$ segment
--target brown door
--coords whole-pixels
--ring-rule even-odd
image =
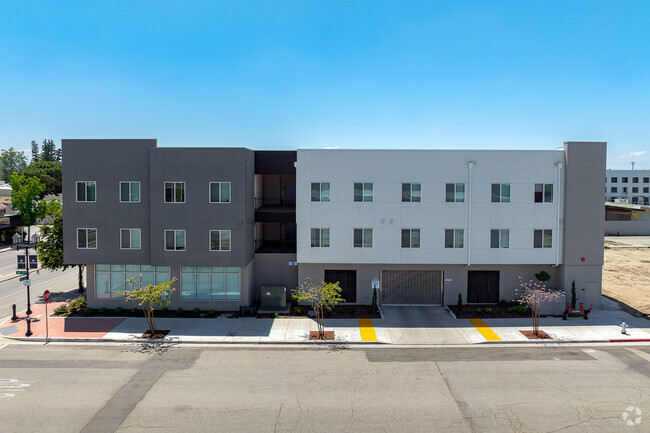
[[[468,271],[467,298],[467,303],[499,303],[499,271]]]
[[[341,289],[342,287],[341,297],[345,299],[347,302],[356,303],[356,270],[324,270],[324,281],[328,283],[334,283],[339,282]]]

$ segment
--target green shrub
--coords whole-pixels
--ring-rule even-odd
[[[85,309],[84,307],[83,313],[84,311],[84,315],[88,316],[92,315],[94,310],[92,308],[86,307]]]
[[[482,309],[480,308],[476,308],[475,311],[477,313],[481,313],[482,311]]]
[[[499,303],[500,306],[503,307],[507,307],[508,303],[509,302],[504,299],[502,299]]]
[[[506,311],[509,313],[511,313],[513,310],[513,308],[511,307],[507,307]]]
[[[489,307],[485,309],[485,311],[486,313],[491,314],[493,310],[491,309],[493,308],[489,308]]]
[[[606,244],[604,245],[604,249],[610,249],[610,246]]]
[[[184,314],[184,310],[183,309],[179,307],[176,311],[176,313],[178,316],[182,316]]]
[[[54,314],[57,315],[67,315],[68,313],[68,306],[64,304],[61,305],[54,309]]]
[[[107,312],[109,310],[105,307],[103,307],[99,309],[99,313],[103,314]]]
[[[208,315],[211,317],[214,317],[216,315],[216,311],[213,309],[212,309],[208,311]]]
[[[279,318],[279,314],[278,313],[274,313],[274,318]]]
[[[68,310],[70,313],[74,313],[86,308],[87,306],[86,297],[82,295],[70,302],[68,306]]]
[[[516,308],[516,311],[520,314],[524,315],[526,311],[526,307],[522,305],[518,305]]]
[[[131,308],[130,311],[133,315],[134,314],[137,312],[137,308],[133,307],[135,308]]]
[[[115,313],[119,315],[121,315],[123,312],[123,307],[118,307],[115,309]]]
[[[299,306],[295,306],[293,309],[294,313],[297,314],[301,314],[302,312],[302,308]]]
[[[198,308],[194,308],[192,311],[193,315],[198,316],[200,315],[200,309]]]
[[[457,306],[458,310],[461,311],[462,311],[463,307],[462,296],[463,295],[459,293],[458,295]]]

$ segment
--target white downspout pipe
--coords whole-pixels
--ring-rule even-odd
[[[557,183],[558,187],[557,200],[557,207],[556,236],[556,260],[555,267],[559,266],[560,243],[561,235],[560,228],[561,214],[562,198],[561,191],[562,193],[561,175],[561,171],[564,163],[560,162],[555,163],[557,170]]]
[[[471,193],[472,179],[472,169],[477,163],[473,161],[468,162],[469,174],[467,201],[468,203],[468,222],[467,245],[467,266],[471,266],[471,238],[472,216],[472,197]]]

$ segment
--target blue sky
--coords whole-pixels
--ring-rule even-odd
[[[552,149],[569,140],[608,141],[608,168],[650,167],[650,1],[376,1],[149,1],[0,1],[0,148],[28,149],[31,140],[71,138],[157,138],[160,146],[243,146],[255,149],[324,148],[445,148]]]

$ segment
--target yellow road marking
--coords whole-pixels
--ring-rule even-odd
[[[359,326],[361,335],[362,341],[377,341],[377,339],[371,319],[358,319]]]
[[[489,341],[498,341],[502,340],[494,331],[485,324],[483,320],[479,319],[468,319],[471,324]]]

